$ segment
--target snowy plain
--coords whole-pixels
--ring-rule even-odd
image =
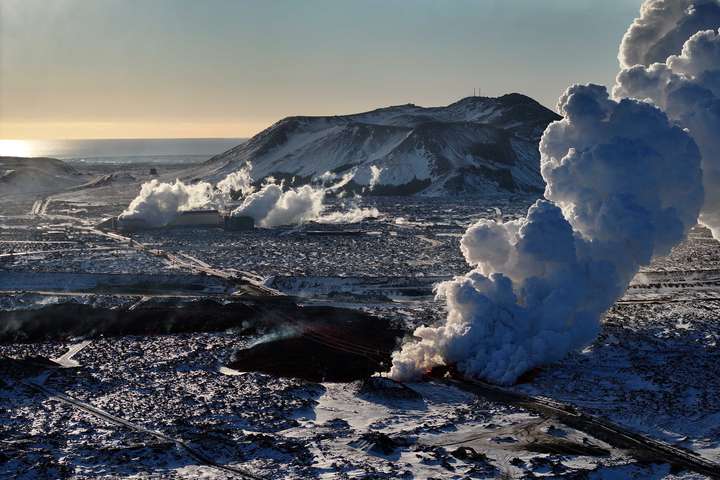
[[[220,464],[242,467],[264,478],[704,478],[660,464],[647,464],[596,439],[520,408],[487,401],[438,381],[409,384],[416,397],[364,393],[362,381],[346,384],[312,382],[223,369],[233,352],[257,339],[232,332],[93,338],[72,358],[80,367],[54,371],[43,384],[138,425],[189,443]],[[585,349],[540,370],[513,389],[564,402],[655,438],[720,461],[720,381],[714,371],[719,359],[720,251],[706,230],[698,228],[668,256],[657,259],[635,279],[627,293],[606,316],[599,338]],[[176,255],[183,254],[226,271],[243,270],[264,279],[265,284],[310,303],[348,306],[388,318],[405,329],[439,321],[444,315],[443,303],[433,298],[433,284],[468,270],[458,247],[462,232],[478,218],[516,218],[524,214],[533,197],[495,197],[488,199],[367,197],[362,205],[378,208],[381,217],[350,225],[311,225],[230,233],[221,229],[156,231],[136,234],[135,241]],[[40,214],[35,207],[36,196],[19,197],[0,205],[0,309],[13,310],[69,301],[105,306],[131,305],[142,299],[141,293],[93,290],[105,274],[194,276],[177,264],[93,233],[91,227],[125,207],[129,193],[111,186],[99,192],[85,190],[44,198]],[[0,361],[0,405],[5,414],[0,419],[0,478],[232,478],[231,473],[203,465],[175,444],[108,423],[26,386],[40,371]],[[38,356],[60,358],[79,340],[0,344],[0,357],[19,359]],[[551,437],[574,440],[607,451],[602,455],[539,451],[531,445]],[[47,292],[48,272],[68,274],[66,293]],[[218,294],[218,284],[203,278],[199,295]],[[7,286],[20,275],[26,280],[23,292]],[[30,273],[40,274],[40,283],[26,284]]]

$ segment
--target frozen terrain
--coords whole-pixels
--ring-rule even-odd
[[[35,158],[30,162],[25,158],[0,156],[0,198],[21,193],[38,194],[44,192],[55,191],[79,185],[84,182],[82,175],[72,167],[59,160],[50,158]]]
[[[481,398],[437,379],[401,387],[384,380],[344,383],[313,382],[225,368],[234,351],[266,338],[243,328],[226,331],[98,337],[0,344],[0,478],[384,478],[706,478],[662,463],[648,463],[593,436],[523,408]],[[460,235],[479,218],[518,218],[535,199],[517,194],[464,202],[451,198],[367,197],[362,206],[378,208],[381,217],[353,225],[308,224],[298,227],[235,232],[213,229],[160,230],[133,235],[133,243],[93,229],[96,224],[127,206],[127,193],[109,184],[99,197],[87,189],[56,195],[22,195],[0,204],[0,311],[20,311],[68,301],[108,308],[133,307],[154,298],[221,299],[240,292],[220,275],[240,274],[300,299],[303,304],[351,307],[386,318],[404,329],[437,322],[445,315],[443,303],[433,299],[433,284],[468,270],[459,248]],[[559,401],[720,463],[720,380],[714,373],[719,359],[720,249],[707,230],[696,227],[686,241],[637,275],[627,293],[604,318],[601,335],[591,346],[524,378],[513,390]]]

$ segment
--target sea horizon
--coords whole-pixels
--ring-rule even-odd
[[[228,150],[244,142],[247,138],[132,138],[80,139],[0,139],[0,156],[39,157],[55,158],[73,163],[133,163],[137,162],[160,163],[196,163]]]

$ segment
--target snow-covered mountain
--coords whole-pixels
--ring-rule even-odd
[[[30,195],[55,192],[82,184],[85,180],[73,167],[57,159],[40,157],[32,158],[0,156],[0,197],[5,195],[26,194]]]
[[[445,107],[424,108],[412,104],[383,108],[360,114],[320,117],[290,117],[283,119],[244,143],[209,160],[203,167],[203,178],[216,181],[248,162],[252,165],[252,176],[257,182],[271,175],[296,185],[329,178],[344,179],[344,189],[382,194],[468,194],[504,191],[538,191],[544,187],[539,170],[538,141],[546,126],[560,117],[529,97],[519,94],[509,94],[498,98],[469,97]]]

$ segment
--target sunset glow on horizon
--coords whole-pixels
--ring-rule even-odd
[[[134,139],[157,138],[165,139],[182,138],[247,138],[269,127],[276,120],[265,122],[205,122],[197,123],[174,121],[162,122],[42,122],[4,123],[0,126],[0,139],[16,141],[26,140],[93,139]]]
[[[150,2],[135,0],[1,0],[0,5],[0,139],[250,137],[285,116],[348,114],[406,102],[426,106],[445,106],[479,89],[484,96],[497,96],[512,92],[525,93],[552,109],[568,78],[611,83],[617,67],[616,46],[641,0],[613,0],[601,3],[589,0],[459,0],[454,2],[381,0],[355,2],[320,0],[309,2],[265,2],[162,0]]]

